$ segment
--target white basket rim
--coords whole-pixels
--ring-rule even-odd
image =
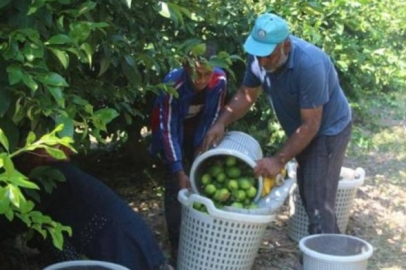
[[[200,193],[196,185],[195,172],[204,160],[210,157],[221,155],[228,155],[236,157],[242,160],[246,163],[253,168],[256,166],[256,162],[249,157],[235,150],[229,149],[215,149],[215,148],[207,151],[197,157],[194,161],[189,174],[191,184],[193,192],[200,194]],[[257,178],[258,182],[258,187],[257,194],[254,199],[254,202],[257,202],[260,198],[262,192],[263,186],[263,178],[264,177],[260,176]]]
[[[100,266],[113,269],[116,270],[131,270],[126,267],[113,263],[103,261],[93,260],[72,260],[74,261],[70,261],[62,262],[50,265],[43,269],[44,270],[58,270],[62,268],[80,266]]]
[[[373,252],[373,246],[364,240],[350,235],[338,234],[318,234],[314,235],[310,235],[302,238],[299,242],[299,247],[302,252],[311,257],[314,258],[326,261],[335,262],[357,262],[366,260],[372,256]],[[354,255],[350,256],[340,256],[323,254],[310,249],[305,245],[305,242],[310,239],[324,236],[330,236],[350,238],[362,242],[367,247],[367,251],[361,254]]]
[[[364,183],[365,175],[365,171],[364,169],[359,167],[355,169],[355,170],[344,167],[342,167],[342,171],[351,171],[354,176],[354,178],[352,179],[345,179],[345,178],[339,181],[339,188],[344,189],[356,188],[360,186]]]
[[[275,219],[275,214],[265,215],[247,214],[232,212],[221,210],[216,208],[212,200],[195,193],[190,194],[190,191],[187,189],[181,189],[178,194],[178,201],[185,206],[189,207],[193,207],[193,203],[197,202],[201,203],[205,205],[209,215],[215,218],[223,219],[253,224],[258,224],[269,223]]]

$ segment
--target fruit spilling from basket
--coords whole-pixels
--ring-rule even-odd
[[[255,202],[258,192],[263,196],[267,195],[276,184],[275,180],[269,178],[265,180],[263,189],[259,190],[258,180],[254,177],[253,169],[245,162],[233,156],[220,155],[206,159],[204,163],[201,164],[200,175],[196,180],[200,190],[200,194],[209,198],[213,201],[216,208],[221,209],[225,206],[242,209],[253,209],[257,208],[257,204]],[[206,212],[205,205],[195,202],[193,206],[196,210]]]

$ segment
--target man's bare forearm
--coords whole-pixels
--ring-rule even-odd
[[[233,96],[230,102],[226,105],[217,122],[222,124],[226,127],[235,121],[241,118],[245,115],[256,100],[258,95],[257,90],[249,90],[243,87],[241,87],[237,93]]]

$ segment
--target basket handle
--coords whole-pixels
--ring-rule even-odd
[[[194,202],[197,202],[203,204],[206,208],[209,214],[218,216],[220,213],[216,208],[212,200],[202,196],[196,195],[198,194],[193,194],[189,196],[190,192],[188,189],[183,189],[179,191],[178,198],[181,203],[187,206],[192,206]]]

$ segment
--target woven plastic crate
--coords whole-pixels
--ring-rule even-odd
[[[362,168],[358,168],[355,170],[343,167],[341,171],[340,179],[336,196],[336,202],[335,207],[337,219],[337,223],[341,233],[345,233],[351,211],[352,206],[358,187],[363,184],[365,176],[365,172]],[[297,187],[295,185],[291,191],[289,202],[290,208],[290,217],[288,221],[288,234],[290,238],[298,242],[304,237],[308,235],[308,226],[309,222],[308,217],[303,207]]]
[[[227,132],[217,147],[211,149],[196,157],[192,165],[189,176],[193,192],[198,194],[202,194],[200,187],[199,181],[204,172],[202,164],[208,159],[215,156],[234,156],[247,164],[253,168],[256,166],[256,160],[261,159],[263,156],[262,150],[258,142],[251,136],[245,133],[237,131]],[[263,178],[260,176],[257,183],[257,194],[253,201],[256,201],[260,198],[263,186]]]
[[[265,231],[268,224],[275,218],[274,215],[249,215],[224,211],[217,209],[211,200],[196,194],[191,194],[188,190],[184,189],[179,192],[178,198],[182,205],[182,216],[179,249],[178,253],[177,270],[249,270],[252,266]],[[204,213],[196,210],[192,207],[194,202],[198,202],[205,205],[208,213]]]
[[[373,253],[373,246],[363,240],[353,236],[338,234],[319,234],[305,237],[300,240],[299,245],[300,249],[303,253],[303,270],[365,270],[367,267],[367,262]]]

